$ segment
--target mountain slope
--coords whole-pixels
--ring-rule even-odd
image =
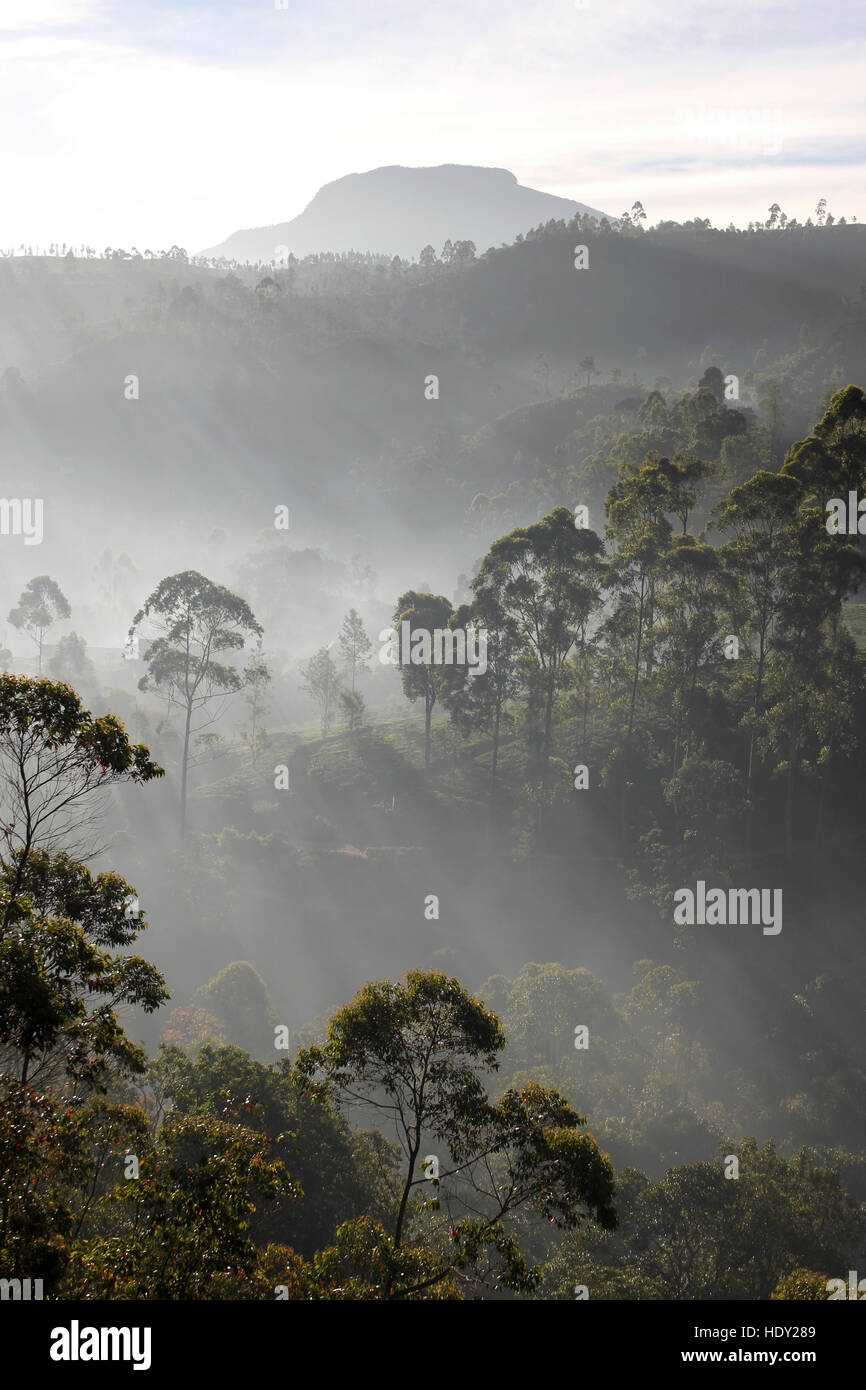
[[[771,378],[783,387],[786,442],[808,434],[827,386],[863,380],[866,316],[858,295],[866,246],[866,226],[837,226],[744,234],[676,227],[643,233],[599,229],[580,233],[590,252],[588,269],[574,269],[575,233],[555,230],[465,263],[407,268],[363,261],[308,263],[274,273],[269,294],[260,268],[225,271],[177,260],[0,258],[0,441],[9,496],[44,497],[69,544],[96,543],[108,469],[115,489],[131,498],[129,551],[135,530],[177,525],[178,567],[190,544],[184,519],[194,508],[202,537],[216,527],[236,533],[272,523],[274,504],[285,501],[302,542],[366,553],[386,525],[391,555],[403,544],[415,562],[455,541],[480,492],[493,499],[517,482],[518,520],[534,516],[534,479],[565,477],[599,449],[591,428],[593,416],[628,415],[623,403],[643,396],[659,373],[669,376],[676,394],[711,361],[739,377],[742,403],[757,408]],[[127,372],[140,379],[140,398],[126,398]],[[577,363],[594,355],[593,387]],[[438,377],[439,396],[424,393],[430,375]]]
[[[429,243],[438,252],[446,240],[472,240],[479,251],[513,241],[516,235],[553,219],[571,219],[577,212],[603,218],[603,213],[584,204],[521,186],[513,174],[504,169],[457,165],[424,168],[390,166],[344,177],[322,187],[299,217],[270,227],[237,231],[220,244],[201,253],[206,256],[252,262],[284,259],[289,252],[299,257],[318,252],[368,251],[414,257]]]

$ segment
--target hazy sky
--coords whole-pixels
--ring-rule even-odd
[[[288,0],[284,9],[271,0],[184,0],[0,0],[0,247],[56,241],[157,249],[179,243],[192,253],[243,227],[271,224],[298,214],[323,182],[386,164],[474,163],[509,168],[520,182],[617,213],[640,198],[650,219],[709,216],[717,226],[764,216],[771,201],[802,220],[825,195],[834,214],[866,220],[865,7],[860,0],[834,0],[824,5],[777,0],[709,4],[692,0],[463,0],[411,5],[390,0]]]

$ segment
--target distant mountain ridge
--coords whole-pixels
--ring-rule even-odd
[[[267,227],[236,231],[221,243],[198,253],[204,256],[252,262],[279,260],[291,253],[299,257],[319,252],[376,252],[416,259],[423,247],[431,243],[438,254],[446,240],[472,240],[479,252],[505,243],[545,222],[587,214],[599,220],[608,215],[583,203],[545,193],[519,184],[515,175],[506,169],[451,164],[432,167],[387,166],[364,173],[349,174],[322,187],[301,214],[289,221]]]

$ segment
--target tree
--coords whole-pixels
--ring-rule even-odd
[[[95,815],[91,803],[101,790],[125,780],[141,784],[163,775],[143,745],[132,745],[114,715],[97,719],[83,709],[80,698],[68,686],[5,675],[0,678],[0,806],[3,835],[0,874],[0,1041],[21,1082],[59,1057],[68,1075],[94,1077],[112,1060],[141,1071],[144,1056],[126,1040],[114,1013],[120,1005],[138,1004],[150,1012],[167,996],[161,976],[143,961],[124,952],[144,927],[143,917],[128,910],[133,891],[117,874],[94,875],[70,853],[80,849]]]
[[[541,1273],[529,1264],[507,1222],[520,1213],[533,1211],[563,1229],[575,1228],[586,1205],[605,1228],[614,1226],[613,1170],[590,1136],[579,1132],[585,1121],[558,1095],[532,1083],[506,1092],[496,1104],[489,1099],[482,1077],[495,1069],[505,1041],[498,1019],[454,980],[436,972],[412,971],[399,983],[384,981],[364,986],[353,1002],[332,1016],[325,1045],[300,1050],[292,1077],[301,1089],[355,1108],[367,1107],[392,1126],[404,1160],[399,1203],[387,1251],[385,1287],[389,1298],[401,1298],[454,1276],[474,1286],[480,1281],[523,1291],[536,1287]],[[435,1268],[402,1275],[397,1262],[404,1245],[410,1246],[415,1190],[431,1191],[430,1168],[418,1170],[426,1145],[439,1145],[432,1211],[448,1211],[434,1237]]]
[[[805,749],[815,739],[815,731],[830,725],[838,736],[852,719],[843,699],[848,672],[853,674],[854,644],[850,636],[838,630],[842,601],[856,592],[866,577],[866,562],[856,546],[842,543],[826,532],[823,515],[815,509],[803,511],[791,533],[787,569],[773,635],[777,698],[771,702],[766,721],[770,745],[778,749],[785,775],[786,795],[784,819],[786,858],[793,861],[793,819],[795,792]]]
[[[707,758],[689,746],[687,753],[664,785],[663,800],[673,810],[673,824],[670,828],[671,849],[668,856],[660,855],[656,861],[656,902],[662,912],[667,912],[675,886],[682,882],[703,877],[707,879],[728,875],[731,870],[732,852],[751,807],[745,797],[741,770],[728,761]],[[682,735],[682,721],[677,710],[675,734]],[[666,857],[668,872],[659,872]],[[650,834],[648,840],[651,847],[654,837]]]
[[[306,665],[300,668],[304,682],[301,688],[311,695],[320,708],[322,733],[326,736],[333,722],[341,683],[337,667],[331,656],[329,647],[322,647],[311,657]]]
[[[507,707],[520,688],[519,658],[520,646],[517,625],[507,614],[491,578],[478,576],[473,582],[474,598],[470,604],[461,605],[452,616],[451,626],[465,630],[472,627],[486,634],[486,671],[473,673],[469,666],[452,666],[443,677],[441,695],[453,722],[465,737],[478,729],[492,733],[490,793],[495,796],[500,741],[502,725],[508,718]]]
[[[218,1299],[248,1290],[257,1298],[265,1293],[256,1277],[260,1254],[252,1238],[250,1224],[257,1207],[270,1200],[296,1200],[303,1195],[266,1137],[221,1118],[172,1116],[161,1130],[155,1144],[148,1144],[140,1157],[140,1181],[126,1182],[115,1191],[115,1232],[97,1234],[76,1252],[69,1278],[71,1296],[103,1299],[121,1297],[185,1300]]]
[[[236,961],[226,967],[206,985],[197,991],[194,1002],[213,1014],[224,1027],[227,1041],[237,1045],[254,1057],[273,1056],[273,1029],[278,1018],[266,985],[260,974],[248,961]]]
[[[48,664],[49,673],[53,678],[66,681],[78,689],[92,685],[95,679],[96,673],[93,663],[86,655],[86,640],[73,632],[62,637],[54,654]]]
[[[444,596],[409,590],[398,598],[392,619],[399,635],[400,673],[404,694],[413,703],[420,698],[424,700],[425,722],[425,768],[429,768],[431,757],[431,729],[432,713],[444,679],[445,666],[434,662],[433,633],[447,627],[453,611],[450,601]],[[408,649],[404,649],[402,622],[408,622]],[[428,659],[412,661],[412,654],[424,656],[425,645]]]
[[[396,1246],[383,1224],[365,1215],[342,1223],[336,1231],[333,1245],[316,1253],[310,1263],[304,1263],[292,1250],[275,1246],[269,1247],[263,1262],[269,1273],[269,1284],[284,1286],[289,1299],[296,1301],[325,1300],[355,1301],[388,1299],[398,1297],[413,1301],[459,1299],[460,1294],[453,1274],[443,1273],[434,1254],[420,1247]]]
[[[38,646],[38,674],[42,674],[42,653],[45,634],[55,621],[68,619],[72,613],[67,599],[55,581],[45,574],[32,579],[19,597],[18,605],[9,612],[8,619],[17,629],[25,631]]]
[[[705,370],[699,382],[698,389],[708,390],[719,404],[723,404],[724,396],[724,373],[716,366],[710,365]]]
[[[206,1041],[194,1059],[176,1048],[164,1047],[150,1069],[150,1079],[170,1104],[172,1115],[222,1120],[267,1137],[271,1144],[271,1157],[285,1162],[305,1193],[302,1201],[280,1199],[261,1205],[251,1220],[250,1231],[259,1246],[274,1241],[287,1243],[308,1259],[332,1240],[340,1223],[366,1212],[374,1218],[393,1219],[396,1202],[392,1188],[396,1158],[381,1134],[353,1131],[329,1106],[317,1103],[292,1084],[289,1060],[265,1065],[234,1046],[215,1046]]]
[[[783,1301],[787,1300],[800,1301],[808,1300],[825,1302],[828,1297],[827,1287],[830,1280],[829,1275],[800,1267],[781,1277],[770,1295],[770,1301]]]
[[[782,392],[778,383],[774,381],[768,384],[765,396],[761,399],[760,404],[770,442],[770,466],[773,470],[780,459],[781,442],[784,431],[784,416]]]
[[[717,460],[723,443],[728,436],[744,433],[747,427],[745,416],[739,411],[727,408],[721,399],[717,399],[713,390],[700,385],[695,392],[682,398],[677,407],[681,432],[686,434],[686,450],[704,459]]]
[[[244,688],[244,678],[236,667],[219,662],[219,653],[243,650],[247,636],[254,634],[260,639],[264,632],[245,601],[195,571],[187,571],[162,580],[135,617],[129,631],[130,642],[140,629],[150,643],[143,657],[149,669],[137,684],[142,691],[155,689],[166,694],[169,706],[180,705],[185,722],[181,765],[180,818],[181,837],[185,836],[188,780],[192,736],[217,720],[228,697]],[[196,715],[203,715],[202,722],[194,726]],[[155,634],[152,638],[146,628],[152,628]]]
[[[363,697],[359,691],[353,691],[341,690],[339,696],[342,713],[350,735],[364,723],[365,705]]]
[[[569,970],[558,964],[526,963],[513,981],[500,976],[484,983],[480,990],[488,999],[492,990],[496,993],[498,1010],[508,1037],[509,1058],[513,1073],[525,1074],[530,1068],[547,1065],[574,1057],[574,1027],[577,1020],[589,1028],[594,1044],[602,1037],[606,1043],[613,1043],[626,1032],[624,1021],[617,1013],[604,986],[585,968]]]
[[[712,656],[719,656],[719,618],[735,582],[724,568],[716,549],[684,534],[675,538],[671,547],[662,557],[660,578],[662,593],[660,601],[661,629],[658,635],[662,647],[663,683],[675,721],[670,775],[677,774],[681,756],[687,760],[691,755],[698,673],[702,664]]]
[[[193,1004],[174,1008],[166,1019],[160,1036],[161,1046],[168,1048],[174,1048],[193,1053],[207,1044],[213,1043],[220,1045],[225,1041],[223,1024],[215,1016],[204,1009]]]
[[[249,723],[243,727],[244,738],[253,760],[263,751],[266,743],[266,734],[261,722],[268,710],[267,691],[272,679],[271,673],[264,659],[259,640],[255,652],[244,671],[244,687],[243,697],[248,706],[250,713]]]
[[[357,674],[368,673],[370,668],[367,659],[372,649],[372,644],[367,634],[362,620],[355,609],[351,608],[344,618],[338,640],[340,655],[345,665],[351,672],[351,689],[354,693]]]
[[[603,543],[593,530],[575,528],[572,512],[559,507],[536,524],[515,531],[495,542],[479,568],[478,585],[492,589],[504,618],[510,622],[527,656],[531,695],[542,709],[541,762],[543,783],[546,778],[551,749],[554,699],[569,655],[601,599]]]
[[[585,355],[578,364],[578,370],[586,375],[586,386],[589,387],[591,377],[598,374],[593,355]]]
[[[272,277],[267,275],[254,287],[259,303],[263,310],[270,311],[274,303],[282,292],[280,284]]]
[[[762,712],[765,672],[771,632],[782,600],[785,570],[788,563],[791,531],[801,496],[800,485],[794,477],[760,471],[742,487],[734,488],[717,510],[718,522],[723,531],[733,533],[722,549],[722,559],[746,600],[744,615],[748,633],[757,644],[753,702],[753,714],[746,775],[746,793],[751,791],[758,722]]]
[[[738,1158],[740,1174],[736,1181],[726,1179],[722,1162],[690,1164],[672,1169],[661,1182],[648,1185],[634,1203],[633,1227],[625,1237],[641,1271],[663,1281],[667,1298],[679,1300],[715,1298],[768,1300],[782,1277],[801,1269],[847,1269],[846,1257],[863,1241],[863,1210],[841,1187],[838,1171],[801,1149],[790,1161],[777,1154],[771,1141],[759,1148],[754,1139],[745,1139],[728,1150]]]
[[[642,662],[651,676],[654,663],[653,636],[655,622],[656,586],[660,558],[670,543],[672,530],[668,517],[676,502],[672,494],[669,461],[651,452],[637,471],[624,474],[608,494],[605,505],[609,535],[616,545],[616,551],[609,564],[608,583],[617,596],[617,610],[613,616],[620,622],[626,610],[634,638],[626,749],[629,744],[634,724],[637,686]]]
[[[0,1050],[22,1088],[32,1078],[67,1077],[96,1084],[103,1081],[112,1065],[131,1072],[143,1072],[146,1054],[127,1039],[116,1018],[119,1010],[137,1006],[151,1014],[169,996],[161,973],[128,950],[146,924],[140,912],[130,913],[131,886],[116,874],[92,875],[85,866],[62,854],[53,857],[41,848],[15,854],[0,872]]]
[[[848,491],[866,491],[866,392],[850,384],[833,395],[821,420],[815,425],[812,435],[792,447],[780,472],[796,478],[802,483],[807,494],[806,501],[817,501],[822,508],[832,496],[846,497]]]
[[[29,853],[37,846],[52,852],[62,845],[68,853],[97,853],[87,838],[96,812],[87,804],[109,787],[125,780],[139,785],[164,775],[163,769],[153,762],[145,745],[130,742],[120,721],[113,714],[97,718],[84,709],[80,697],[67,685],[8,674],[0,675],[0,862],[7,865],[16,854],[19,876],[24,874]],[[9,886],[13,897],[21,884],[17,875]]]
[[[628,842],[629,826],[627,803],[639,683],[642,669],[647,680],[651,680],[656,662],[657,589],[660,581],[662,558],[671,544],[672,528],[668,515],[692,505],[684,472],[652,450],[637,470],[622,468],[618,482],[609,492],[604,507],[609,522],[607,532],[617,548],[608,565],[606,584],[613,594],[615,603],[604,624],[605,640],[628,688],[626,726],[622,744],[610,766],[619,765],[621,835],[624,846]]]
[[[104,1186],[106,1169],[119,1170],[118,1151],[142,1152],[148,1141],[146,1115],[130,1106],[110,1104],[100,1097],[56,1096],[26,1085],[14,1086],[7,1084],[0,1100],[0,1277],[16,1277],[25,1269],[29,1276],[47,1280],[60,1297],[72,1247],[98,1201],[98,1189]]]

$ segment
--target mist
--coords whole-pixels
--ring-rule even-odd
[[[727,1303],[804,1302],[814,1303],[866,1296],[866,1193],[863,940],[866,659],[866,292],[856,184],[845,202],[841,136],[804,216],[801,167],[821,164],[808,141],[787,165],[792,116],[766,107],[728,112],[757,135],[736,157],[756,206],[749,218],[703,122],[700,160],[669,149],[650,162],[636,132],[625,198],[603,132],[581,176],[535,178],[480,151],[476,114],[445,152],[418,135],[415,161],[371,134],[364,166],[335,174],[333,132],[312,117],[303,167],[319,159],[318,193],[300,197],[300,172],[249,206],[187,170],[201,204],[161,246],[143,244],[165,217],[139,217],[138,244],[100,244],[137,215],[128,193],[113,216],[54,228],[36,195],[0,218],[0,659],[0,1295],[65,1305],[146,1304],[158,1366],[160,1305],[249,1301],[551,1301],[667,1305],[658,1327],[672,1356],[721,1332]],[[232,59],[227,28],[205,44],[200,14],[169,33],[170,6],[127,37],[147,67],[162,50],[203,66],[226,97],[247,82],[272,23],[259,17]],[[39,12],[34,41],[114,43],[110,7],[100,22]],[[554,169],[540,113],[527,111],[524,141]],[[671,171],[695,189],[694,216],[675,221],[684,193],[665,201]],[[315,18],[298,11],[296,39],[315,48]],[[551,65],[535,30],[520,28],[542,71]],[[596,25],[638,60],[607,14]],[[161,197],[143,170],[141,199]]]

